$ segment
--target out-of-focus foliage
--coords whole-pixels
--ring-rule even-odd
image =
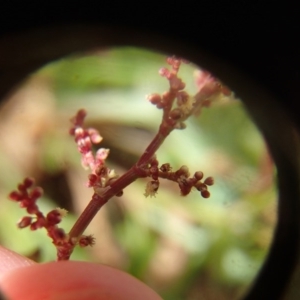
[[[112,199],[99,213],[87,231],[96,237],[97,244],[91,249],[77,249],[72,258],[106,263],[124,269],[153,287],[166,299],[174,300],[213,299],[233,299],[245,292],[258,272],[267,254],[276,221],[276,191],[273,181],[274,169],[263,140],[244,110],[241,101],[232,99],[203,110],[200,116],[191,118],[186,129],[173,131],[157,153],[160,164],[168,162],[176,169],[183,165],[189,166],[191,173],[200,170],[207,176],[212,176],[216,179],[209,199],[203,199],[196,190],[186,197],[180,197],[178,188],[174,183],[161,180],[161,185],[156,199],[143,197],[146,180],[141,179],[125,189],[123,197]],[[165,59],[162,55],[131,48],[101,50],[69,57],[49,65],[30,77],[0,111],[0,168],[0,243],[7,247],[41,261],[55,260],[55,250],[44,231],[31,232],[27,229],[18,230],[15,225],[16,221],[27,213],[7,199],[7,195],[24,176],[34,176],[45,189],[45,197],[38,202],[45,213],[57,206],[66,207],[70,212],[62,225],[67,231],[89,200],[92,192],[85,185],[87,174],[80,166],[80,156],[72,139],[68,134],[69,120],[80,107],[88,111],[87,124],[99,130],[104,139],[100,146],[111,149],[108,163],[121,175],[137,160],[157,131],[161,118],[161,112],[145,100],[145,95],[154,92],[161,93],[168,89],[167,81],[158,75],[158,68],[165,66]],[[195,65],[183,65],[180,74],[190,93],[196,92],[193,76]]]

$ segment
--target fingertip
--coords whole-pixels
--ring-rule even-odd
[[[27,258],[16,253],[1,246],[0,247],[0,283],[3,275],[4,277],[6,273],[18,268],[25,267],[36,264],[35,262]]]
[[[116,300],[141,299],[146,300],[161,300],[162,298],[146,285],[140,281],[128,274],[119,270],[103,265],[84,262],[66,261],[61,262],[55,262],[44,264],[38,264],[23,268],[13,270],[6,275],[2,280],[2,287],[4,292],[13,300],[27,300],[43,299],[68,300],[87,299]]]

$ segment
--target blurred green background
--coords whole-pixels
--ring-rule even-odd
[[[127,271],[154,288],[165,300],[224,299],[236,299],[245,293],[258,272],[268,252],[276,220],[277,195],[274,180],[275,170],[262,137],[247,115],[240,100],[227,99],[203,110],[200,116],[188,119],[186,130],[173,131],[156,154],[160,164],[169,162],[176,170],[182,165],[188,165],[191,173],[200,170],[207,176],[215,177],[215,185],[210,188],[211,197],[205,200],[195,191],[181,198],[177,184],[162,180],[156,198],[145,198],[143,194],[147,180],[141,179],[125,189],[123,197],[111,199],[101,210],[86,231],[96,237],[96,244],[93,248],[77,249],[71,259],[104,263]],[[18,230],[15,223],[27,213],[6,197],[26,175],[35,177],[38,184],[44,188],[45,196],[39,200],[39,206],[45,213],[58,206],[68,209],[69,213],[61,225],[68,231],[91,197],[92,191],[86,187],[88,171],[83,170],[80,163],[80,156],[72,137],[68,135],[69,121],[79,108],[85,108],[88,112],[86,124],[99,130],[104,139],[99,147],[109,148],[108,166],[121,175],[135,163],[156,133],[161,120],[161,112],[148,102],[145,97],[149,93],[162,93],[168,89],[168,81],[158,75],[159,68],[166,66],[165,56],[140,49],[127,47],[123,48],[96,50],[71,56],[52,63],[27,78],[0,109],[0,117],[0,243],[6,247],[40,262],[54,260],[56,256],[55,249],[43,229],[32,233],[29,229]],[[193,64],[182,65],[179,75],[187,85],[186,90],[193,95],[197,90],[193,75],[196,68]]]

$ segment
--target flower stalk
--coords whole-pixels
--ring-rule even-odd
[[[188,167],[184,165],[174,171],[169,163],[160,164],[157,158],[156,153],[170,133],[174,130],[186,128],[185,121],[191,116],[200,113],[203,107],[207,107],[217,98],[223,95],[229,95],[230,91],[208,73],[201,71],[196,71],[196,83],[199,91],[193,97],[184,90],[185,84],[178,76],[181,64],[187,62],[175,57],[168,57],[167,62],[171,68],[161,68],[158,73],[169,81],[169,89],[161,95],[156,93],[147,96],[148,101],[162,111],[162,119],[156,135],[134,165],[124,174],[120,176],[106,165],[106,159],[109,154],[109,149],[100,148],[95,154],[92,147],[102,141],[102,137],[96,129],[84,127],[84,121],[87,114],[83,108],[71,119],[72,125],[69,133],[73,136],[80,154],[82,166],[90,171],[88,178],[87,186],[93,188],[94,192],[92,198],[69,232],[65,233],[58,225],[65,213],[62,209],[54,209],[45,216],[38,208],[37,199],[42,196],[43,192],[41,188],[35,187],[33,179],[27,178],[19,185],[17,190],[8,195],[11,200],[18,202],[21,207],[26,209],[29,216],[24,216],[18,223],[19,228],[29,227],[32,231],[44,227],[57,250],[57,260],[68,260],[77,244],[82,247],[94,245],[94,238],[83,234],[90,223],[102,206],[115,196],[122,196],[124,189],[139,178],[149,178],[144,195],[152,197],[156,195],[159,189],[161,179],[169,180],[177,184],[183,197],[188,195],[193,188],[199,191],[203,198],[207,198],[211,195],[207,188],[215,183],[212,177],[204,178],[203,172],[197,171],[191,177]]]

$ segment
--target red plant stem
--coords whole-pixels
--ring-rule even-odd
[[[94,193],[93,197],[72,228],[69,234],[69,238],[79,237],[85,230],[94,217],[101,208],[109,199],[129,185],[133,182],[139,177],[136,172],[134,167],[129,170],[122,176],[105,189],[103,190],[103,194],[101,195]]]
[[[165,122],[163,121],[160,127],[159,131],[144,152],[138,161],[137,164],[138,167],[143,165],[149,162],[149,161],[153,156],[162,144],[166,138],[174,128]]]
[[[85,230],[94,217],[104,204],[115,195],[133,182],[137,179],[141,177],[145,177],[145,173],[143,170],[143,166],[149,162],[149,161],[154,155],[165,139],[174,128],[168,123],[163,121],[160,127],[159,131],[144,152],[136,164],[123,175],[114,182],[104,190],[102,195],[94,194],[91,200],[74,225],[69,233],[70,238],[78,237],[83,234]]]

